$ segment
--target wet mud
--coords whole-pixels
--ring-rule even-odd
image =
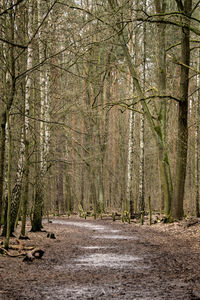
[[[200,299],[200,224],[187,228],[184,222],[169,224],[146,225],[142,226],[134,223],[124,224],[118,221],[106,220],[83,220],[76,217],[64,218],[53,218],[51,224],[44,220],[44,230],[55,233],[56,239],[49,239],[46,232],[34,233],[28,232],[30,240],[22,242],[28,245],[37,245],[45,251],[44,257],[40,260],[36,260],[31,263],[23,262],[21,258],[13,258],[0,256],[0,300],[33,300],[48,299],[52,300],[77,299],[170,299]]]

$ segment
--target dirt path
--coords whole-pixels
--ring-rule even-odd
[[[77,218],[61,218],[53,220],[52,224],[44,223],[44,229],[55,233],[56,239],[48,239],[45,232],[39,233],[29,233],[31,240],[25,243],[30,244],[36,244],[46,251],[42,260],[36,260],[32,263],[24,263],[21,258],[0,257],[0,300],[48,299],[53,300],[76,299],[181,299],[200,299],[200,224],[187,228],[183,223],[179,224],[165,225],[141,226],[134,224],[123,224],[119,222],[114,223],[110,220],[101,220],[97,221],[89,220],[81,220]]]

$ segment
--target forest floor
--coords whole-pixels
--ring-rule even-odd
[[[36,259],[32,262],[23,262],[23,258],[16,257],[0,256],[0,300],[31,300],[98,299],[200,299],[200,220],[186,220],[170,224],[140,225],[133,222],[129,224],[110,220],[93,220],[89,218],[84,220],[72,215],[69,219],[66,217],[52,218],[52,223],[44,222],[44,229],[55,234],[56,239],[47,238],[47,232],[27,233],[31,240],[21,241],[27,245],[35,245],[46,251],[41,259]],[[30,231],[30,225],[26,229]],[[16,241],[12,237],[11,242]]]

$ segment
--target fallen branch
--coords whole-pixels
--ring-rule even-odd
[[[34,246],[22,246],[22,249],[20,246],[16,245],[11,245],[10,244],[9,249],[20,251],[25,250],[25,251],[29,251],[34,249]]]
[[[20,252],[24,250],[27,251],[33,250],[35,247],[33,246],[27,246],[23,245],[21,241],[18,239],[16,239],[17,245],[15,244],[11,244],[9,245],[9,249],[16,250]]]
[[[31,262],[35,259],[41,259],[44,254],[44,251],[42,249],[37,248],[33,249],[34,250],[28,252],[23,260],[24,261],[29,261]]]
[[[27,252],[16,253],[18,254],[12,254],[7,250],[5,248],[1,247],[0,250],[0,254],[7,255],[11,257],[21,257],[27,254],[25,253]]]
[[[17,245],[15,244],[9,245],[9,249],[8,250],[6,249],[2,246],[4,245],[2,243],[0,249],[0,254],[9,256],[10,257],[24,257],[23,261],[33,261],[33,259],[40,259],[44,255],[44,251],[42,249],[36,248],[33,246],[26,246],[22,244],[20,240],[16,239]],[[9,250],[14,250],[18,252],[16,253],[9,252]]]

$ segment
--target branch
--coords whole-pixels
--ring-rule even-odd
[[[32,42],[35,37],[44,23],[50,13],[57,2],[57,0],[55,0],[53,4],[51,6],[41,22],[35,32],[31,38],[28,43],[28,45]]]
[[[173,45],[172,45],[166,49],[165,50],[166,52],[172,49],[173,48],[174,48],[181,45],[181,42],[179,42],[177,43]],[[200,41],[198,40],[191,40],[190,43],[198,43],[199,45]],[[198,47],[194,47],[189,50],[193,50],[195,48],[200,48]]]
[[[198,1],[192,10],[191,15],[193,14],[193,13],[199,5],[200,3],[200,1]]]
[[[179,61],[174,57],[168,54],[168,57],[172,59],[176,64],[183,66],[186,68],[187,68],[193,71],[198,74],[200,74],[200,71],[199,71],[196,69],[190,66],[183,63],[184,62]]]
[[[139,100],[142,101],[143,101],[156,98],[167,99],[175,100],[177,102],[181,102],[181,99],[175,97],[170,95],[153,95],[146,97],[142,99]]]
[[[200,23],[200,20],[196,18],[191,16],[190,14],[188,17],[188,15],[181,11],[179,12],[175,11],[171,12],[160,13],[149,15],[145,12],[143,11],[148,18],[159,17],[157,18],[163,17],[170,16],[168,17],[173,16],[183,16],[188,19],[191,20],[195,21],[199,23]]]
[[[0,41],[1,41],[15,47],[19,47],[20,48],[25,49],[28,47],[26,46],[15,43],[12,42],[4,39],[0,37]]]
[[[139,21],[153,23],[160,23],[172,25],[182,28],[187,28],[191,31],[197,35],[199,35],[200,37],[200,30],[192,26],[189,26],[189,25],[176,22],[168,20],[161,19],[157,20],[154,20],[150,19],[151,16],[147,18],[143,18],[141,17],[137,18],[137,21]]]
[[[144,114],[144,112],[139,111],[133,108],[136,105],[141,101],[145,101],[157,98],[165,99],[169,100],[167,99],[175,100],[177,102],[181,102],[181,99],[175,97],[170,95],[152,95],[147,97],[138,99],[138,100],[133,103],[128,104],[128,103],[124,101],[120,101],[111,103],[107,103],[104,108],[111,106],[111,107],[116,106],[116,105],[124,108],[127,109],[137,112],[141,114]],[[139,97],[135,97],[133,98],[125,99],[128,100],[135,99]],[[155,119],[154,116],[153,118]]]
[[[17,2],[2,12],[1,11],[0,16],[4,15],[4,14],[8,13],[8,11],[13,9],[14,7],[18,5],[25,0],[18,0]]]
[[[46,14],[38,27],[26,46],[11,42],[0,37],[0,41],[4,42],[11,45],[15,47],[18,47],[23,49],[27,49],[27,48],[31,43],[44,23],[49,14],[57,2],[57,0],[55,0],[53,4],[51,6]],[[10,10],[14,8],[13,7],[19,4],[23,1],[25,0],[18,0],[16,4],[13,5],[6,10],[4,12],[0,13],[0,16],[5,13],[6,13]]]
[[[88,135],[88,133],[81,131],[77,129],[72,128],[71,126],[65,123],[60,122],[56,121],[50,121],[39,118],[33,117],[29,115],[24,114],[21,112],[13,112],[15,113],[10,113],[10,115],[21,115],[25,116],[25,117],[35,121],[44,123],[49,124],[61,126],[69,129],[74,132],[79,133],[77,134]]]
[[[172,45],[165,50],[166,52],[176,47],[181,45],[181,42],[179,42],[177,43],[173,45]]]
[[[24,76],[25,76],[29,73],[39,68],[40,67],[46,62],[52,58],[53,58],[62,53],[68,49],[68,47],[65,48],[61,50],[56,53],[53,54],[46,58],[45,58],[40,62],[31,68],[25,71],[17,76],[16,75],[16,80],[18,80]]]

